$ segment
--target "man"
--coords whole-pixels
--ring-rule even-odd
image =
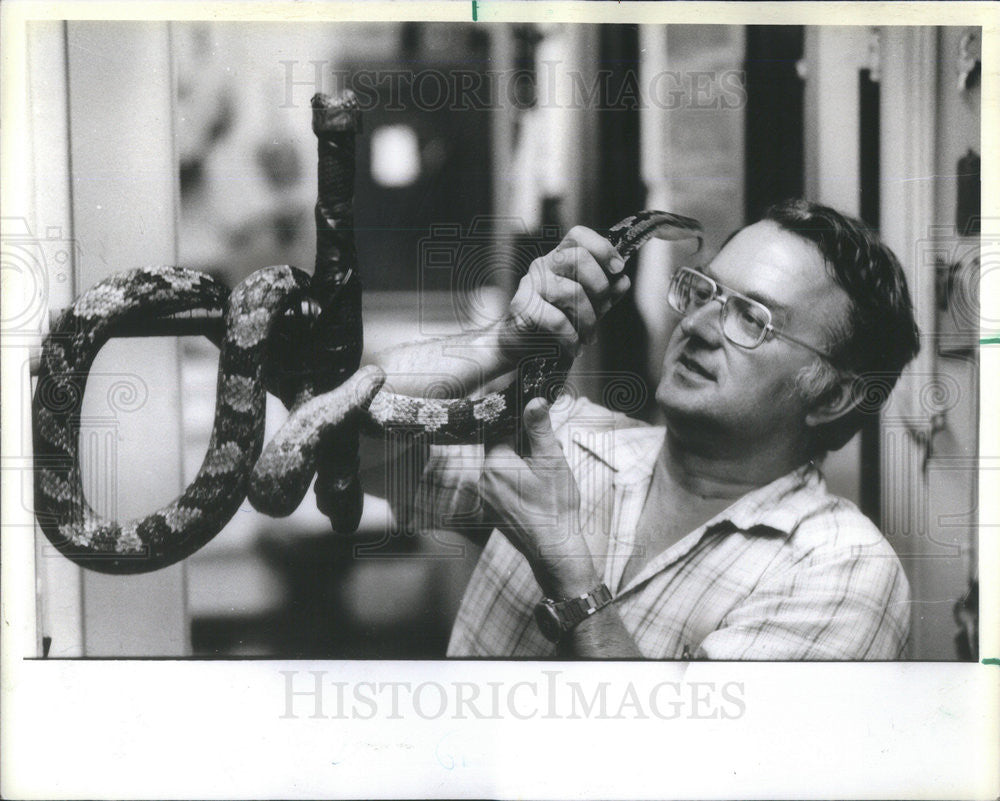
[[[845,443],[860,426],[862,412],[875,413],[868,382],[877,381],[883,397],[920,348],[908,292],[899,261],[860,223],[819,205],[794,200],[771,208],[763,220],[738,231],[706,267],[677,270],[664,304],[676,318],[656,393],[666,427],[645,426],[584,401],[558,401],[550,417],[545,401],[535,400],[523,412],[531,453],[521,460],[507,444],[492,446],[480,464],[467,448],[432,448],[417,505],[431,525],[479,521],[484,513],[496,525],[472,576],[453,629],[448,655],[751,659],[895,659],[902,654],[908,634],[909,592],[899,561],[881,534],[853,505],[828,493],[815,461]],[[488,379],[511,369],[519,349],[540,331],[569,349],[592,338],[597,321],[628,288],[627,279],[609,280],[624,267],[608,241],[589,229],[574,228],[553,252],[534,262],[516,292],[504,322],[457,342],[475,349],[477,366]],[[413,391],[399,371],[441,359],[444,347],[412,346],[381,360],[397,389]],[[470,380],[475,370],[446,355],[447,371]]]

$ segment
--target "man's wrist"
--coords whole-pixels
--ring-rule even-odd
[[[557,530],[567,532],[567,538],[557,545],[541,546],[537,561],[529,558],[538,583],[545,596],[553,600],[563,600],[576,597],[593,589],[601,580],[594,564],[592,556],[575,514],[561,515]]]
[[[512,370],[516,365],[517,338],[512,325],[510,318],[505,316],[482,331],[484,347],[495,356],[498,372],[503,373]]]
[[[552,642],[560,642],[586,620],[596,614],[611,603],[614,597],[603,581],[587,592],[569,599],[557,601],[547,597],[536,605],[534,612],[536,622],[543,635]]]
[[[594,568],[592,558],[588,554],[575,557],[568,557],[561,562],[558,568],[549,570],[544,578],[540,578],[539,584],[545,596],[553,600],[559,601],[577,597],[590,591],[600,582],[600,578]]]

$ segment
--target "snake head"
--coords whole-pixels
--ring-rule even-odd
[[[644,243],[653,238],[669,241],[697,240],[696,252],[701,250],[704,239],[704,230],[702,224],[696,219],[668,212],[653,210],[644,210],[622,220],[609,229],[608,239],[626,262]]]

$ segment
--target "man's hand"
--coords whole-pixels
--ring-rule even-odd
[[[552,430],[548,414],[548,403],[537,397],[526,406],[522,420],[530,443],[531,455],[522,460],[508,444],[497,444],[487,452],[483,472],[483,499],[503,522],[501,531],[528,561],[543,592],[550,598],[564,598],[588,592],[599,582],[590,553],[579,526],[580,495],[561,448]]]
[[[521,281],[504,318],[486,328],[436,340],[405,344],[374,354],[373,361],[388,375],[387,386],[398,393],[424,397],[430,384],[437,388],[441,376],[446,376],[467,394],[508,373],[540,345],[557,344],[562,352],[575,356],[581,344],[593,340],[597,322],[630,288],[629,278],[620,275],[625,263],[609,241],[592,230],[578,226],[570,230],[553,251],[535,260]]]
[[[495,445],[487,454],[483,473],[482,498],[504,522],[499,529],[526,558],[544,595],[555,600],[578,597],[594,589],[600,580],[579,524],[580,494],[561,448],[553,433],[548,415],[548,403],[537,397],[526,406],[523,421],[530,442],[531,456],[521,460],[509,445]],[[580,623],[559,646],[559,654],[598,658],[641,658],[642,655],[613,604],[604,607]]]
[[[625,263],[609,241],[591,229],[578,226],[572,228],[554,250],[532,262],[510,303],[508,314],[499,327],[499,344],[504,356],[511,362],[516,362],[524,353],[524,349],[542,339],[556,342],[563,352],[576,355],[581,345],[593,341],[598,321],[629,290],[630,282],[627,276],[620,276]]]

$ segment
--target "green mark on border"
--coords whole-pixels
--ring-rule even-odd
[[[477,0],[472,0],[472,21],[478,21],[478,15]]]
[[[1000,344],[1000,337],[988,337],[980,339],[979,344],[983,345],[986,344]]]
[[[996,665],[1000,666],[1000,658],[985,658],[981,660],[983,665]]]

